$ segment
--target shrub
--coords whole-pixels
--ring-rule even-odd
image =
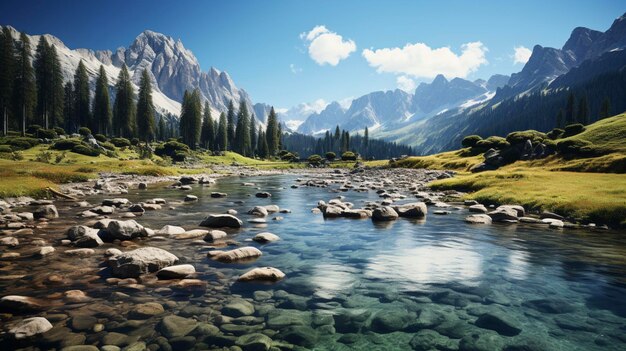
[[[52,129],[39,129],[36,134],[38,138],[47,139],[56,139],[58,136],[56,132]]]
[[[49,163],[52,159],[52,152],[42,151],[35,156],[35,160],[36,162]]]
[[[463,147],[472,147],[476,146],[476,143],[483,139],[478,135],[470,135],[463,138],[462,143],[461,143]]]
[[[154,160],[154,163],[159,166],[164,167],[168,167],[172,165],[172,158],[168,156],[164,155],[159,159]]]
[[[547,137],[553,140],[555,140],[559,138],[563,135],[564,131],[563,129],[558,128],[554,128],[554,129],[547,133]]]
[[[511,145],[522,144],[526,142],[526,140],[530,140],[534,146],[535,145],[541,142],[547,138],[546,134],[535,130],[528,130],[524,131],[519,131],[513,132],[507,135],[506,139]]]
[[[577,124],[571,124],[566,126],[564,129],[563,137],[567,137],[579,134],[585,130],[585,127],[581,124],[579,123],[575,123]]]
[[[478,147],[482,148],[486,150],[491,148],[498,149],[502,149],[510,146],[510,143],[506,141],[506,139],[501,137],[495,136],[491,136],[486,139],[481,140],[476,143],[476,147]]]
[[[11,153],[12,151],[12,150],[11,146],[7,145],[0,145],[0,153]]]
[[[322,157],[320,155],[314,154],[310,156],[309,156],[307,160],[309,164],[315,165],[319,165],[322,161]]]
[[[151,159],[153,155],[152,149],[150,147],[146,146],[139,146],[137,152],[138,150],[139,158],[142,159]]]
[[[175,141],[168,141],[168,142],[158,145],[155,150],[155,154],[162,157],[165,156],[171,157],[175,162],[185,161],[183,160],[190,155],[190,151],[189,147],[185,144]]]
[[[80,129],[79,127],[78,133],[83,136],[86,136],[91,134],[91,130],[89,128],[85,127],[81,127]]]
[[[95,134],[94,137],[98,142],[102,143],[107,141],[106,135],[105,137],[103,134]]]
[[[290,162],[293,161],[297,160],[298,158],[296,155],[290,152],[288,152],[280,156],[281,160]]]
[[[131,145],[135,146],[139,145],[140,141],[138,138],[132,138],[130,142],[131,144]]]
[[[130,141],[128,139],[124,138],[112,138],[110,141],[111,143],[117,147],[127,147],[131,145]]]
[[[24,159],[24,157],[22,153],[18,151],[16,151],[11,153],[9,158],[14,161],[20,161]]]
[[[96,157],[100,155],[100,150],[92,148],[83,144],[78,144],[80,145],[77,145],[72,148],[72,152],[88,156]]]
[[[37,133],[41,128],[42,130],[42,126],[38,125],[29,125],[26,130],[26,133],[31,134],[37,134]]]
[[[99,145],[103,147],[108,150],[115,151],[115,145],[109,142],[105,141],[103,142],[99,142]]]
[[[78,140],[72,139],[64,139],[56,142],[52,145],[52,148],[56,150],[72,150],[75,146],[83,144],[82,143],[82,142]]]
[[[39,144],[39,140],[34,138],[26,137],[18,137],[16,138],[10,138],[5,142],[10,145],[11,145],[12,149],[15,150],[25,150],[35,146]]]
[[[57,163],[57,164],[61,162],[66,156],[66,152],[64,151],[65,152],[59,153],[57,154],[55,158],[55,163]]]
[[[346,151],[341,155],[341,159],[344,161],[354,161],[357,159],[357,155],[354,153],[350,151]]]
[[[59,127],[54,127],[53,129],[57,134],[58,135],[65,135],[66,133],[64,129]]]
[[[332,152],[326,152],[325,156],[327,160],[332,161],[336,159],[336,153],[331,151]]]
[[[576,156],[584,156],[590,154],[592,150],[591,149],[592,143],[588,141],[580,139],[570,139],[568,140],[562,140],[556,144],[557,151],[563,155]]]

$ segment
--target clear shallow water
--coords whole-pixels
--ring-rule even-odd
[[[50,298],[56,293],[79,288],[92,298],[89,308],[76,304],[53,307],[47,313],[72,315],[89,312],[105,325],[105,332],[71,330],[72,335],[85,335],[84,343],[100,345],[107,332],[117,331],[154,345],[160,336],[159,321],[163,316],[154,317],[136,327],[121,324],[126,322],[125,313],[138,303],[156,301],[166,305],[166,313],[195,318],[219,326],[220,334],[237,336],[263,331],[276,341],[314,349],[349,349],[402,350],[406,349],[527,350],[626,350],[626,237],[622,233],[569,230],[561,231],[530,225],[467,225],[462,220],[469,213],[464,208],[441,217],[430,213],[425,220],[401,220],[380,224],[367,219],[326,219],[310,211],[320,199],[327,201],[339,195],[328,188],[291,188],[296,176],[268,176],[251,178],[223,178],[210,187],[195,186],[192,192],[161,188],[132,192],[124,197],[134,202],[160,197],[170,201],[180,201],[187,192],[198,196],[200,201],[147,213],[136,221],[155,230],[166,224],[195,228],[208,213],[222,213],[235,208],[244,222],[254,217],[245,214],[252,206],[272,204],[291,209],[293,213],[269,215],[267,225],[245,224],[243,230],[229,231],[231,239],[260,248],[264,255],[256,261],[243,264],[222,264],[206,259],[207,248],[190,240],[143,240],[138,244],[164,248],[197,268],[199,279],[208,282],[208,290],[189,294],[159,289],[168,285],[146,281],[144,291],[131,291],[104,283],[107,272],[97,272],[103,249],[115,246],[110,243],[98,248],[95,256],[87,258],[66,258],[57,247],[57,257],[42,259],[25,259],[2,266],[1,275],[24,273],[28,277],[17,281],[0,281],[2,295],[17,294]],[[236,278],[252,267],[274,266],[287,274],[283,281],[273,284],[236,283]],[[239,296],[252,302],[255,308],[252,318],[233,319],[220,308]],[[194,334],[196,349],[210,349],[212,345],[230,345],[233,341],[227,338]],[[350,191],[342,194],[359,209],[367,201],[381,201],[374,191],[361,193]],[[63,231],[70,223],[57,220],[37,236],[49,239],[63,237]],[[280,235],[281,241],[265,245],[246,241],[262,230]],[[49,284],[46,279],[53,272],[69,278],[61,285]],[[185,349],[192,343],[169,339],[174,348]],[[119,291],[131,295],[130,299],[117,301],[111,294]],[[273,196],[268,199],[254,198],[256,191],[270,191]],[[227,192],[229,197],[218,199],[209,198],[212,191]],[[241,182],[254,182],[260,189],[241,186]],[[54,328],[70,323],[60,316]],[[93,205],[107,197],[88,198]],[[115,310],[109,314],[98,314],[97,310]],[[61,211],[77,211],[59,206]],[[277,216],[285,217],[280,221],[271,220]],[[33,342],[41,347],[50,344]]]

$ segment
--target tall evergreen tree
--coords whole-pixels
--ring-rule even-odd
[[[565,120],[564,111],[561,107],[556,117],[556,127],[559,128],[563,128],[565,123],[564,118]]]
[[[363,150],[365,158],[367,159],[368,155],[369,141],[369,133],[368,128],[366,125],[364,132],[363,144],[364,150]]]
[[[64,96],[63,75],[61,64],[57,53],[56,48],[53,44],[51,47],[50,56],[52,72],[51,92],[49,107],[50,120],[54,126],[59,126],[63,125]]]
[[[277,121],[277,134],[278,146],[277,150],[283,150],[283,138],[282,125],[281,123]]]
[[[14,73],[16,62],[16,56],[15,43],[8,27],[4,25],[0,37],[0,112],[2,115],[3,123],[2,127],[3,135],[7,135],[9,124],[9,120],[11,112],[11,106],[12,94],[14,83]]]
[[[219,146],[218,145],[218,134],[220,122],[220,118],[219,117],[213,120],[213,135],[214,135],[213,139],[213,143],[211,146],[211,150],[215,150],[216,151],[220,150]]]
[[[341,132],[338,125],[337,125],[335,130],[334,137],[335,140],[339,140],[340,138],[340,134]]]
[[[36,120],[41,122],[40,125],[47,129],[49,128],[49,113],[52,103],[52,87],[53,65],[51,49],[44,35],[41,35],[36,50],[33,62],[33,66],[35,73],[37,93],[37,97]]]
[[[269,156],[269,148],[267,140],[268,140],[266,133],[262,131],[260,127],[259,126],[258,138],[257,142],[258,146],[258,153],[259,157],[263,159],[267,159]]]
[[[64,94],[63,115],[65,124],[64,128],[68,131],[72,129],[76,122],[73,120],[75,116],[74,109],[74,92],[72,82],[68,81],[64,86]]]
[[[216,145],[216,149],[220,151],[226,151],[228,148],[228,130],[227,123],[228,125],[226,114],[222,112],[220,115],[218,128],[217,130]]]
[[[211,114],[210,106],[207,100],[204,107],[202,125],[201,140],[201,144],[204,148],[211,149],[214,147],[215,132],[214,127],[214,123]]]
[[[227,146],[229,150],[234,148],[235,142],[235,117],[234,104],[232,100],[229,103],[227,111],[227,130],[228,146]]]
[[[237,120],[237,126],[235,134],[235,145],[234,150],[244,156],[248,156],[249,151],[251,142],[250,143],[249,124],[249,119],[247,107],[244,100],[242,99],[239,106]]]
[[[136,124],[136,112],[134,102],[134,90],[132,86],[129,73],[125,64],[124,64],[118,76],[116,87],[116,96],[113,109],[113,134],[122,137],[130,138],[134,136]]]
[[[256,125],[256,121],[254,113],[251,116],[249,126],[249,134],[250,146],[249,153],[248,151],[249,156],[253,157],[256,155],[257,149],[257,140]]]
[[[575,119],[574,112],[574,108],[575,98],[573,92],[570,92],[568,96],[566,107],[565,118],[565,125],[569,124],[574,123]]]
[[[108,84],[108,77],[103,66],[101,64],[98,77],[96,81],[95,94],[93,106],[93,124],[97,133],[108,134],[111,132],[112,114],[109,95]]]
[[[152,97],[152,91],[150,77],[147,69],[144,69],[140,80],[137,107],[137,134],[141,139],[147,143],[153,141],[155,138],[155,115]]]
[[[35,108],[36,100],[36,88],[34,72],[31,62],[31,58],[30,41],[28,37],[25,33],[21,33],[18,48],[18,53],[15,74],[15,78],[13,92],[13,101],[12,105],[14,109],[14,116],[21,116],[21,125],[22,135],[25,135],[27,122],[32,120]]]
[[[196,89],[191,93],[186,91],[184,96],[181,110],[180,125],[180,133],[183,139],[183,143],[187,144],[191,148],[195,150],[200,139],[202,116],[201,112],[202,108],[201,107],[200,94],[198,89]]]
[[[86,127],[93,128],[91,121],[89,80],[85,65],[81,59],[77,68],[74,78],[74,105],[75,103],[74,111],[76,114],[77,128]]]
[[[162,141],[166,140],[167,130],[167,128],[165,122],[165,118],[166,117],[162,116],[159,118],[158,129],[157,127],[158,133],[158,140]]]
[[[585,125],[589,124],[589,113],[588,106],[587,97],[588,96],[584,95],[579,99],[577,118],[578,123]]]
[[[275,111],[273,107],[271,107],[270,112],[267,119],[267,126],[265,134],[268,147],[267,157],[275,155],[277,152],[279,147],[278,122],[277,117]]]
[[[600,108],[600,111],[599,115],[600,119],[603,119],[608,117],[611,116],[611,111],[610,100],[607,96],[603,101]]]

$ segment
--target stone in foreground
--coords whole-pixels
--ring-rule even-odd
[[[261,251],[254,247],[244,247],[228,251],[221,251],[212,256],[213,259],[220,262],[224,262],[228,263],[243,260],[247,260],[256,258],[262,255]]]
[[[159,270],[172,265],[178,262],[178,258],[174,255],[160,248],[148,247],[145,247],[129,251],[113,257],[109,259],[109,264],[115,277],[122,278],[135,278],[143,274],[159,271]]]
[[[226,214],[211,214],[203,220],[200,224],[200,226],[216,228],[224,227],[237,228],[242,227],[243,223],[240,219],[232,215]]]
[[[186,277],[196,272],[194,266],[189,264],[185,264],[181,265],[177,265],[163,268],[157,272],[157,277],[164,280],[169,279],[181,279]]]
[[[23,320],[17,325],[11,329],[10,329],[8,333],[17,340],[26,338],[45,333],[53,327],[51,323],[45,318],[41,317],[35,317],[29,318]]]
[[[266,281],[275,282],[281,280],[285,277],[284,273],[278,269],[271,267],[263,267],[259,268],[255,268],[245,273],[238,278],[238,281],[246,282],[251,281]]]
[[[391,221],[396,220],[399,216],[398,214],[392,207],[388,206],[383,206],[385,207],[378,208],[373,211],[372,216],[372,220],[375,221]]]
[[[263,232],[258,234],[253,237],[253,240],[260,243],[267,243],[274,242],[280,240],[280,237],[272,233],[268,232]]]

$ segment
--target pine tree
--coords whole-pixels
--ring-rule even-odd
[[[207,100],[204,107],[202,127],[201,136],[201,144],[204,148],[208,149],[212,149],[214,146],[215,133],[214,128],[214,123],[211,114],[210,106]]]
[[[269,115],[267,121],[267,126],[265,134],[268,147],[267,153],[267,157],[273,156],[277,153],[279,146],[278,124],[277,117],[275,111],[273,107],[271,107]]]
[[[228,129],[227,124],[228,124],[226,115],[222,112],[220,115],[218,128],[217,131],[216,149],[220,151],[226,151],[228,148]]]
[[[574,106],[575,98],[573,92],[569,92],[566,108],[565,121],[566,126],[568,124],[574,123]]]
[[[75,115],[74,110],[73,112],[74,106],[74,102],[73,104],[74,99],[72,82],[68,81],[64,87],[64,96],[63,113],[65,125],[65,129],[69,131],[72,129],[76,122],[73,119]]]
[[[141,139],[147,143],[153,141],[155,138],[155,115],[152,97],[152,92],[150,76],[147,69],[144,69],[140,80],[137,105],[137,134]]]
[[[282,124],[279,124],[281,123],[277,121],[277,135],[278,145],[277,150],[283,150],[283,141]]]
[[[220,119],[219,117],[213,120],[213,133],[214,137],[213,138],[213,142],[211,146],[211,149],[216,151],[220,150],[220,149],[218,145],[218,137],[219,125],[220,121],[218,120]]]
[[[85,65],[81,59],[77,68],[74,78],[74,101],[75,105],[74,110],[76,114],[76,120],[79,128],[82,127],[87,127],[92,128],[91,121],[89,81]]]
[[[249,134],[250,146],[249,153],[248,151],[249,156],[254,157],[256,155],[257,149],[256,121],[254,113],[251,116],[249,126]]]
[[[565,123],[564,120],[564,110],[561,108],[558,113],[556,119],[556,127],[559,128],[563,128]]]
[[[14,116],[21,116],[21,125],[22,135],[25,135],[27,122],[32,120],[36,102],[36,88],[34,72],[31,62],[30,40],[26,34],[21,33],[18,48],[18,54],[15,72],[15,78],[13,92],[13,101],[12,105],[14,109]]]
[[[93,110],[93,124],[97,133],[101,133],[106,135],[110,133],[111,129],[111,122],[112,114],[109,95],[108,84],[108,77],[102,64],[99,70],[99,74],[96,83]]]
[[[52,73],[51,92],[49,112],[51,121],[54,127],[63,125],[64,96],[63,75],[61,64],[57,53],[56,48],[53,44],[51,47],[50,58],[52,62]]]
[[[16,56],[15,43],[8,27],[4,25],[0,38],[0,112],[3,117],[3,126],[2,124],[3,135],[6,135],[8,131],[9,121],[9,116],[11,112],[11,104],[14,81],[15,58]]]
[[[183,143],[187,144],[191,149],[196,149],[200,138],[202,118],[201,113],[202,108],[201,107],[200,94],[198,89],[195,89],[191,94],[187,90],[184,95],[181,110],[180,123],[179,127],[181,136],[183,140]]]
[[[229,103],[227,113],[227,133],[228,143],[229,145],[227,146],[229,150],[233,149],[235,145],[235,123],[234,119],[235,119],[234,105],[232,99]]]
[[[51,49],[44,35],[41,35],[36,50],[33,62],[33,66],[35,73],[37,93],[37,99],[36,118],[40,121],[42,126],[47,129],[49,128],[49,114],[52,103],[52,87],[53,65]]]
[[[338,125],[337,125],[335,130],[334,137],[335,140],[339,140],[340,138],[340,133],[341,133]]]
[[[603,119],[608,117],[611,116],[611,111],[610,100],[607,96],[603,101],[600,108],[600,114],[599,112],[600,119]]]
[[[235,133],[235,146],[234,150],[242,155],[247,156],[250,148],[249,121],[248,111],[244,100],[242,99],[239,106],[237,120],[237,127]]]
[[[583,94],[582,98],[580,98],[578,106],[577,121],[577,122],[582,124],[585,125],[589,124],[589,113],[587,100],[587,96]]]
[[[116,87],[116,96],[113,111],[113,134],[122,137],[130,138],[134,136],[136,123],[136,112],[134,102],[134,90],[132,86],[129,73],[125,64],[124,64],[118,76]]]
[[[366,126],[364,131],[363,146],[363,153],[366,159],[368,157],[369,141],[369,136],[368,127]]]
[[[266,133],[262,131],[260,127],[259,126],[258,139],[257,143],[258,145],[258,154],[261,159],[267,159],[269,156],[269,150]]]
[[[167,128],[165,122],[165,118],[166,117],[162,116],[159,118],[158,129],[158,140],[162,141],[166,140]]]

